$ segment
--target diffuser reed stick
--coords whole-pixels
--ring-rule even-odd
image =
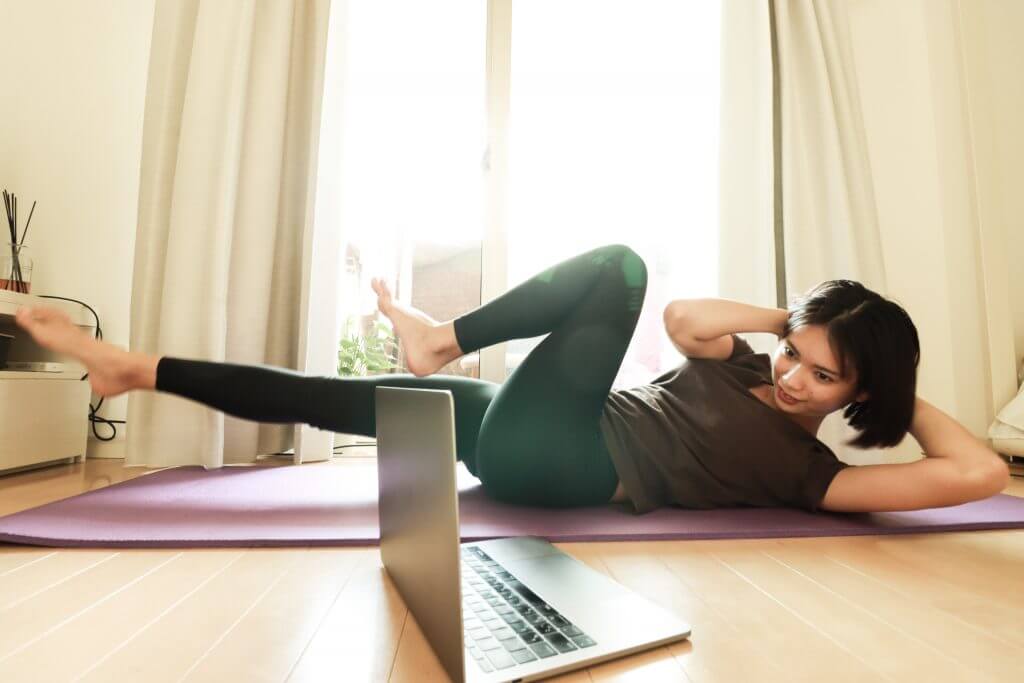
[[[6,289],[10,289],[22,293],[28,293],[29,286],[23,276],[20,257],[25,238],[37,203],[34,202],[20,240],[18,236],[17,219],[17,197],[4,189],[3,196],[10,234],[11,254],[11,272],[4,284]]]

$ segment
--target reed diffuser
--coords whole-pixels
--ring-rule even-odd
[[[10,241],[7,245],[11,256],[7,258],[6,249],[0,262],[0,289],[29,294],[31,283],[31,276],[32,264],[31,259],[27,257],[24,241],[35,209],[36,202],[34,202],[19,240],[18,234],[17,207],[17,197],[4,189],[3,196],[10,233]]]

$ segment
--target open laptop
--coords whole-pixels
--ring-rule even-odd
[[[454,401],[449,390],[379,387],[375,388],[381,556],[385,568],[449,676],[457,683],[535,680],[683,639],[692,633],[689,624],[563,552],[539,537],[519,537],[460,543],[455,450]]]

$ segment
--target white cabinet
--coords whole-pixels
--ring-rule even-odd
[[[89,426],[88,416],[91,391],[88,381],[80,381],[86,370],[76,361],[38,346],[27,333],[15,323],[14,315],[19,307],[43,305],[59,308],[67,313],[74,323],[91,334],[95,334],[95,320],[87,308],[75,303],[0,290],[0,332],[14,336],[8,356],[9,361],[56,361],[66,364],[63,373],[0,370],[0,474],[56,461],[82,461],[85,457]]]

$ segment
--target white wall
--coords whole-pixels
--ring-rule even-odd
[[[33,201],[38,201],[26,242],[36,259],[31,293],[64,296],[84,301],[98,311],[106,340],[128,347],[129,313],[144,99],[154,0],[0,0],[3,35],[0,39],[0,64],[5,65],[0,101],[4,124],[0,127],[0,185],[18,196],[21,226]],[[110,419],[124,419],[128,400],[124,396],[106,400],[99,414]],[[100,443],[90,437],[89,455],[117,453],[117,444],[96,448]],[[118,441],[123,440],[124,430],[120,425]]]

